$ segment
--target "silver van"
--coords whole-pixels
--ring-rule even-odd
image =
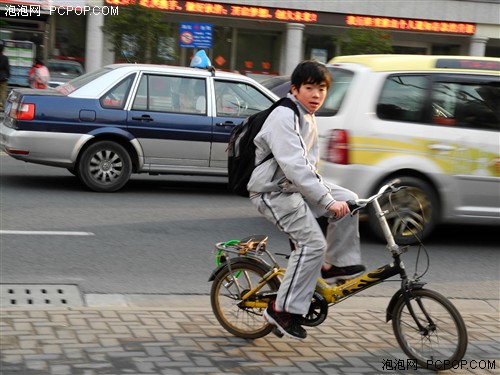
[[[438,223],[500,224],[500,59],[463,56],[369,55],[337,57],[328,63],[334,81],[323,107],[317,114],[322,153],[320,170],[325,179],[354,191],[362,197],[370,196],[389,180],[397,178],[408,188],[382,203],[389,212],[392,229],[400,244],[410,244],[429,235]],[[374,233],[382,237],[374,214],[368,210],[365,217]]]

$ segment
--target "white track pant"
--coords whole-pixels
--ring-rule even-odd
[[[253,196],[251,200],[258,210],[262,214],[282,231],[286,233],[296,246],[296,250],[291,252],[284,278],[279,290],[276,302],[276,309],[302,315],[308,312],[312,296],[324,262],[341,267],[350,265],[361,264],[358,214],[353,217],[347,215],[340,219],[335,219],[329,216],[326,239],[317,221],[317,217],[329,215],[324,207],[313,206],[307,203],[300,193],[269,192]],[[336,186],[331,186],[334,199],[343,201],[357,198],[356,194],[346,189]]]

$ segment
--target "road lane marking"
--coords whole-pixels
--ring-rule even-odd
[[[49,235],[72,236],[93,236],[96,235],[92,232],[88,232],[66,231],[29,231],[9,230],[0,230],[0,234],[8,234],[31,235]]]

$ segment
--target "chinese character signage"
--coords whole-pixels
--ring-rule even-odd
[[[436,21],[412,19],[404,19],[389,17],[361,16],[359,15],[348,15],[345,22],[347,26],[356,27],[369,27],[387,29],[424,32],[447,33],[473,35],[475,32],[475,25],[470,23],[464,23],[445,21]]]
[[[178,12],[186,14],[194,14],[225,17],[254,19],[289,22],[316,23],[319,15],[315,12],[301,10],[273,8],[259,6],[243,5],[232,5],[213,2],[172,0],[168,1],[152,0],[105,0],[106,4],[117,5],[124,5],[137,4],[149,8],[173,12]]]
[[[246,5],[231,4],[203,1],[161,0],[104,0],[107,4],[124,6],[132,4],[138,4],[148,8],[184,14],[247,19],[281,22],[288,22],[334,26],[364,27],[417,32],[468,35],[474,35],[476,27],[474,23],[413,19],[390,17],[320,12],[314,12],[305,10]],[[184,36],[189,37],[189,33]]]

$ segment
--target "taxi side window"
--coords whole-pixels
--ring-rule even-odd
[[[157,75],[144,74],[141,78],[132,107],[132,110],[145,111],[172,111],[173,107],[172,92],[171,88],[172,84],[172,77]]]
[[[272,103],[272,101],[258,90],[252,86],[246,83],[215,80],[215,93],[217,116],[242,117],[247,117],[253,114],[269,107]]]
[[[432,121],[436,124],[487,130],[500,130],[500,84],[494,84],[486,82],[482,83],[440,82],[433,83],[432,96],[433,115]]]
[[[101,105],[103,108],[114,109],[123,109],[133,81],[134,80],[135,74],[129,76],[116,85],[103,96],[100,100]]]
[[[167,112],[191,114],[206,114],[206,110],[207,106],[206,101],[206,83],[204,79],[173,76],[154,75],[150,74],[144,74],[141,78],[131,110],[144,111]]]
[[[381,119],[392,121],[415,122],[423,122],[425,113],[425,105],[429,81],[428,76],[418,75],[396,75],[388,77],[384,85],[377,104],[377,116]]]

